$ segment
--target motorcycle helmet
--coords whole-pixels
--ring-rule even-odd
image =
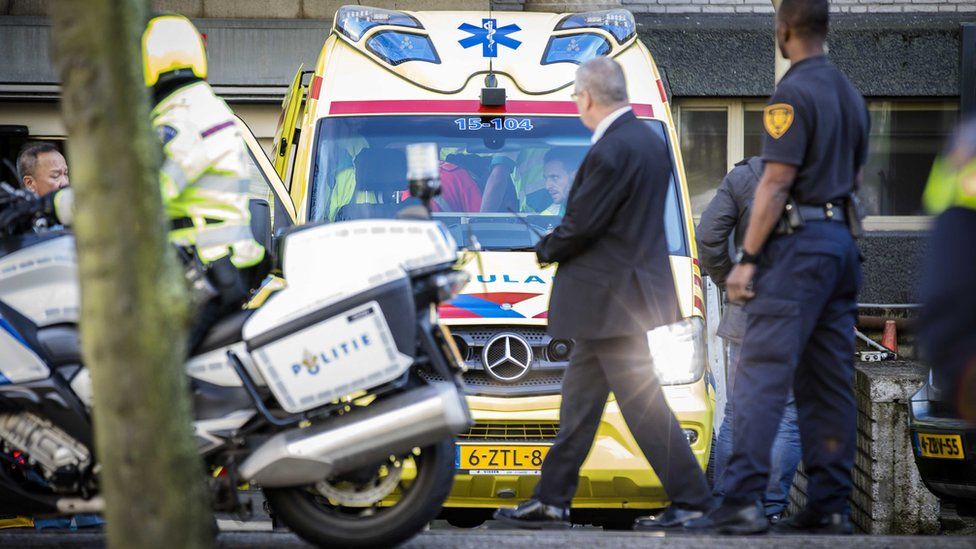
[[[183,16],[174,14],[167,14],[151,18],[142,37],[142,50],[145,86],[152,88],[166,86],[175,81],[207,79],[207,61],[203,38],[190,20]]]

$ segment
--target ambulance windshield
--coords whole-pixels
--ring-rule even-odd
[[[413,143],[436,142],[440,153],[441,194],[432,203],[433,217],[444,222],[460,245],[470,244],[473,237],[485,249],[528,249],[544,234],[560,223],[575,174],[590,145],[591,134],[576,117],[411,115],[324,118],[318,122],[310,195],[310,220],[339,222],[353,219],[394,218],[401,209],[418,202],[407,191],[405,146]],[[686,244],[673,169],[666,206],[666,228],[671,254],[685,254]],[[665,126],[658,120],[646,121],[667,141]]]

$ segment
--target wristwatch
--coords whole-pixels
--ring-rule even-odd
[[[757,264],[759,257],[758,255],[750,254],[744,250],[741,246],[736,253],[735,262],[738,264]]]

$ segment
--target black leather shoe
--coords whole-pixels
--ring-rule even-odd
[[[782,520],[773,526],[773,532],[777,534],[798,535],[853,535],[853,528],[847,516],[839,513],[823,514],[808,509],[804,509],[796,515]]]
[[[535,499],[531,499],[513,508],[500,508],[494,514],[493,518],[503,523],[517,528],[528,529],[568,529],[572,527],[569,520],[570,512],[568,508],[545,504]]]
[[[684,509],[673,505],[657,515],[637,518],[634,524],[634,529],[640,531],[656,531],[681,529],[689,521],[703,517],[705,513],[699,510]]]
[[[728,534],[733,535],[752,535],[765,533],[770,529],[770,525],[760,502],[749,504],[741,504],[724,502],[719,507],[700,518],[691,520],[685,523],[685,530],[691,532]]]

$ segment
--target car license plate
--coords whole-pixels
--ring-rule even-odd
[[[922,457],[950,459],[964,459],[965,457],[961,435],[928,434],[918,433],[918,446],[919,452]]]
[[[493,445],[459,444],[456,448],[456,469],[473,474],[516,474],[531,475],[540,473],[542,463],[550,447],[546,445]]]

